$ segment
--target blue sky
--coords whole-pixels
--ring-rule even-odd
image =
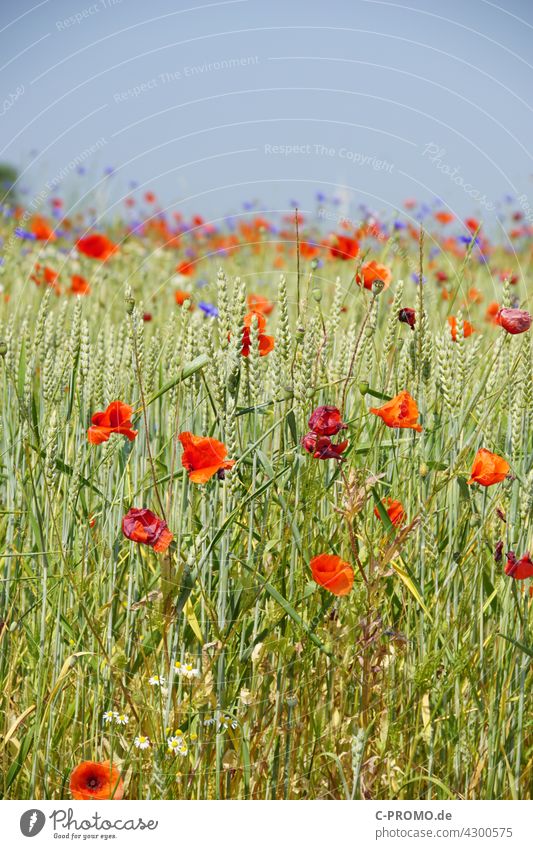
[[[533,134],[533,6],[517,0],[458,2],[375,0],[268,0],[231,0],[224,2],[153,0],[149,3],[132,0],[46,0],[42,2],[3,0],[0,16],[2,78],[0,160],[14,163],[22,173],[20,185],[32,199],[52,180],[71,203],[80,196],[110,214],[120,211],[131,180],[156,192],[162,206],[200,212],[215,219],[257,198],[262,209],[286,210],[294,199],[304,210],[316,206],[316,192],[340,199],[342,211],[349,215],[362,202],[376,211],[396,209],[409,195],[428,201],[437,196],[456,214],[476,213],[487,221],[505,195],[533,197],[531,141]],[[115,168],[112,178],[102,177],[107,166]],[[81,160],[86,174],[76,173]]]

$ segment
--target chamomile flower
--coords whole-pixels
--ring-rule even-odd
[[[187,745],[184,740],[182,734],[173,736],[167,739],[168,751],[170,753],[174,753],[176,756],[179,755],[183,757],[188,754],[188,749]]]
[[[108,724],[112,722],[118,716],[117,712],[112,710],[109,710],[103,713],[103,720],[105,724]]]
[[[217,726],[220,731],[225,731],[230,727],[234,730],[238,728],[238,723],[236,719],[226,714],[219,714]]]
[[[157,675],[153,675],[148,679],[148,683],[152,686],[162,686],[166,683],[166,679],[162,676]]]
[[[175,661],[174,665],[174,669],[177,675],[181,674],[182,670],[182,666],[183,666],[180,661]]]
[[[120,714],[116,714],[115,716],[115,720],[117,724],[122,725],[127,725],[129,721],[129,715],[122,713]]]
[[[200,676],[200,670],[189,663],[182,666],[180,674],[187,679],[191,680]]]
[[[144,750],[149,748],[151,744],[149,738],[145,736],[140,735],[135,738],[134,743],[135,747],[139,749]]]

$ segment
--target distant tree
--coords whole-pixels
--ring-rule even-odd
[[[0,163],[0,201],[12,204],[16,204],[17,200],[17,191],[15,185],[19,175],[17,169],[9,164],[5,163]]]

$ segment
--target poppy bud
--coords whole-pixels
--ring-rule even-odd
[[[6,343],[4,340],[0,340],[0,355],[1,357],[5,357],[7,353],[8,348]]]
[[[502,540],[499,540],[496,545],[495,547],[494,554],[494,559],[497,563],[501,561],[502,560],[503,552],[503,546],[504,544]]]
[[[377,295],[381,293],[385,287],[385,282],[378,278],[372,281],[372,290],[373,294]]]
[[[530,328],[532,322],[532,318],[529,312],[518,309],[501,308],[495,319],[496,323],[503,327],[507,332],[514,335],[525,332]]]
[[[358,387],[361,394],[361,395],[365,396],[368,392],[370,387],[369,388],[369,383],[365,381],[359,383],[359,387]]]
[[[414,309],[407,307],[400,310],[398,314],[398,319],[400,322],[407,323],[413,331],[416,321],[416,314]]]
[[[305,331],[303,327],[298,327],[296,331],[296,341],[297,343],[301,343],[304,339]]]
[[[312,293],[315,300],[315,301],[320,302],[322,299],[322,292],[319,288],[315,288]]]

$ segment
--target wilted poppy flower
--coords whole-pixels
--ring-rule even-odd
[[[324,405],[315,409],[309,418],[308,425],[311,431],[320,436],[329,436],[337,434],[341,430],[346,429],[347,425],[342,422],[340,412],[336,407],[328,405]]]
[[[155,551],[160,553],[166,551],[174,537],[169,530],[166,522],[158,517],[148,509],[140,508],[131,508],[122,520],[122,530],[124,535],[133,542],[142,543],[152,547]]]
[[[266,326],[266,319],[261,313],[255,312],[250,312],[245,316],[243,324],[242,343],[242,355],[248,357],[250,350],[250,330],[253,316],[257,317],[258,341],[259,352],[260,356],[265,356],[273,350],[275,345],[274,337],[264,334],[263,331]]]
[[[217,473],[222,473],[233,466],[235,461],[226,459],[227,449],[224,443],[212,438],[197,436],[189,432],[183,432],[178,437],[184,449],[181,460],[183,466],[187,471],[191,482],[203,484]]]
[[[71,280],[71,288],[70,290],[72,294],[81,295],[86,295],[90,294],[91,290],[90,286],[88,282],[83,276],[77,275],[72,275]]]
[[[423,429],[421,425],[417,423],[418,413],[417,403],[405,389],[392,399],[379,408],[370,408],[370,412],[380,417],[387,426],[393,428],[408,428],[413,429],[419,432]]]
[[[101,763],[88,761],[84,761],[72,771],[69,784],[72,795],[75,800],[107,800],[112,799],[119,800],[123,798],[124,786],[119,770],[107,761]]]
[[[342,454],[348,446],[348,440],[336,444],[332,442],[329,436],[318,436],[315,432],[310,432],[302,438],[301,444],[307,452],[313,455],[314,459],[321,459],[325,460],[330,459],[343,460]]]
[[[138,431],[132,430],[131,416],[133,411],[132,407],[117,400],[108,405],[107,409],[103,412],[97,412],[93,415],[91,420],[92,424],[88,431],[88,441],[92,444],[99,444],[108,441],[112,433],[118,433],[126,436],[130,442],[136,438]]]
[[[449,325],[451,329],[451,334],[453,342],[457,341],[457,320],[455,316],[449,316],[447,320]],[[467,338],[475,332],[474,328],[468,321],[464,320],[463,323],[463,332],[464,338]]]
[[[413,331],[415,326],[416,320],[416,313],[414,309],[409,307],[400,309],[398,315],[398,319],[400,322],[407,323]]]
[[[372,290],[373,283],[377,280],[383,282],[385,290],[389,286],[392,279],[392,274],[390,270],[387,266],[380,264],[373,260],[363,264],[360,270],[356,276],[356,281],[359,285],[363,285],[365,289]]]
[[[484,448],[480,448],[475,457],[470,478],[467,482],[468,484],[477,483],[483,486],[489,486],[503,481],[507,475],[510,469],[509,463],[503,458],[496,454],[492,453]]]
[[[514,335],[525,332],[530,328],[532,321],[532,317],[530,313],[526,311],[518,309],[503,308],[496,314],[495,322],[501,326],[509,333]]]
[[[102,234],[94,233],[80,239],[76,244],[78,251],[91,258],[105,261],[118,250],[118,246],[109,239],[106,235]]]
[[[396,501],[389,498],[384,498],[382,501],[390,520],[393,525],[398,526],[402,524],[406,517],[406,513],[400,501]],[[381,519],[381,516],[377,507],[375,507],[374,512],[377,518]]]
[[[247,299],[249,309],[253,312],[261,313],[262,315],[267,316],[271,314],[274,308],[274,304],[266,298],[260,295],[250,294]]]
[[[533,564],[528,551],[517,561],[516,556],[512,550],[507,553],[507,562],[505,568],[505,574],[518,580],[524,580],[533,576]]]
[[[313,580],[318,584],[335,595],[340,596],[346,595],[351,591],[354,580],[354,573],[350,564],[342,560],[338,555],[320,554],[311,559],[310,564]]]

